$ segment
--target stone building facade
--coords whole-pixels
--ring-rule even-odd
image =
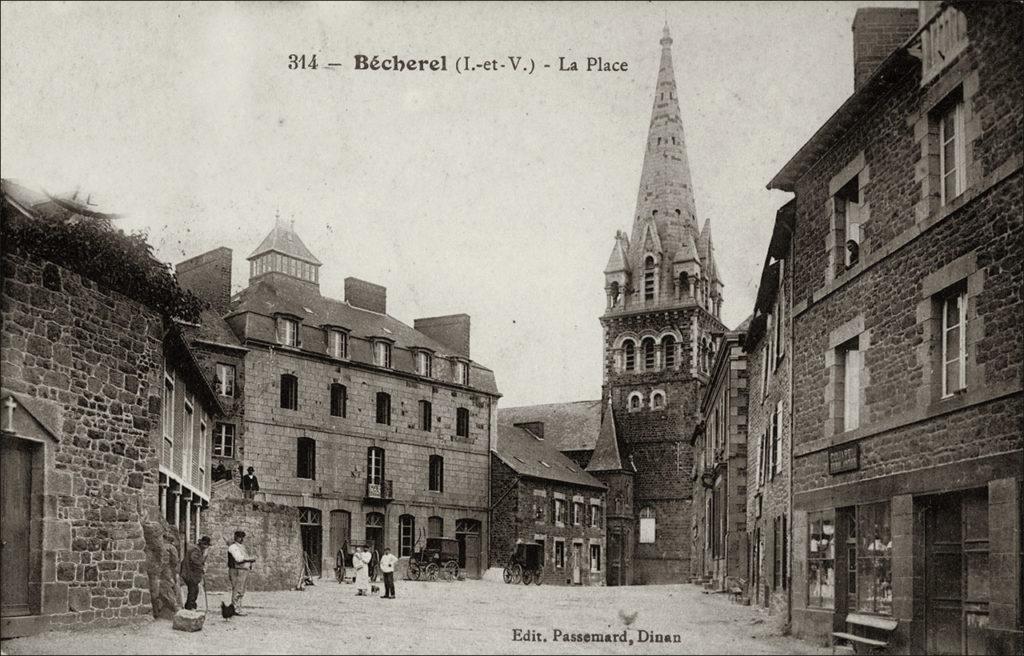
[[[796,193],[791,293],[793,414],[792,615],[796,635],[820,638],[844,626],[848,613],[861,612],[900,620],[889,650],[898,653],[1020,653],[1022,649],[1021,484],[1024,479],[1024,336],[1022,182],[1022,8],[1013,4],[923,3],[917,25],[907,26],[905,14],[890,14],[892,30],[914,33],[902,46],[887,52],[874,72],[772,180],[769,187]]]
[[[5,639],[49,629],[107,625],[149,616],[166,587],[156,572],[160,563],[148,559],[147,535],[156,535],[158,558],[165,554],[164,533],[169,533],[171,543],[179,543],[178,530],[160,521],[163,389],[165,376],[183,376],[182,388],[194,389],[196,429],[203,415],[218,412],[172,323],[149,304],[114,290],[79,272],[72,263],[58,264],[16,244],[20,225],[45,221],[50,235],[81,222],[98,222],[94,234],[110,240],[128,239],[108,226],[101,214],[76,212],[72,206],[4,180],[2,209],[4,229],[0,414],[2,481],[3,578],[0,633]],[[207,489],[202,476],[191,478],[191,467],[208,465],[209,457],[199,443],[193,442],[197,459],[189,460],[192,491]]]
[[[792,201],[778,211],[760,280],[754,311],[744,344],[748,362],[749,388],[747,449],[748,457],[747,482],[747,583],[744,593],[750,602],[769,609],[772,621],[781,627],[789,622],[789,600],[792,593],[791,478],[792,449],[791,426],[791,374],[792,358],[790,309],[792,257],[790,251],[795,205]]]
[[[695,428],[691,441],[695,458],[691,477],[693,488],[693,540],[692,577],[707,588],[720,591],[736,589],[746,580],[747,552],[747,462],[748,365],[744,347],[747,326],[746,322],[718,339],[721,347],[712,368],[711,377],[701,402],[701,421]]]
[[[670,36],[667,27],[661,40],[662,52],[632,234],[618,233],[605,271],[606,311],[601,320],[604,332],[604,363],[603,398],[611,401],[624,461],[635,468],[633,522],[637,527],[641,517],[656,526],[654,533],[632,534],[623,539],[633,547],[628,583],[669,583],[689,580],[691,568],[692,487],[689,477],[693,464],[689,439],[698,420],[701,394],[708,381],[716,347],[716,335],[726,331],[720,320],[723,285],[716,266],[709,222],[698,223],[672,60]]]
[[[489,457],[499,396],[492,372],[470,359],[468,315],[418,319],[412,328],[387,315],[385,288],[353,278],[345,279],[345,301],[322,296],[319,286],[319,263],[291,227],[279,221],[252,255],[249,285],[230,299],[217,339],[198,338],[209,362],[221,362],[228,331],[235,337],[227,350],[238,355],[236,370],[245,387],[235,386],[240,407],[233,417],[244,437],[243,467],[254,466],[262,488],[255,500],[299,508],[299,530],[303,553],[315,575],[333,571],[337,550],[365,540],[379,551],[388,546],[401,558],[420,548],[427,534],[459,539],[460,561],[468,576],[478,576],[486,566]],[[219,257],[203,257],[211,266],[194,268],[184,282],[189,285],[206,275],[223,276],[231,268],[218,266]],[[231,285],[196,281],[196,288],[220,292]]]
[[[543,423],[509,424],[504,422],[499,414],[498,440],[491,454],[491,516],[490,561],[493,567],[503,567],[515,551],[517,542],[542,544],[544,553],[543,584],[605,585],[605,545],[606,486],[545,441]]]

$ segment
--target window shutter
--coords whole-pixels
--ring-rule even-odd
[[[765,541],[765,556],[764,561],[766,566],[765,573],[765,581],[770,587],[774,588],[775,572],[775,538],[777,531],[774,523],[778,521],[777,518],[773,520],[772,533]]]

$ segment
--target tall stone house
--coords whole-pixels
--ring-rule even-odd
[[[459,539],[460,563],[471,578],[487,567],[489,453],[495,433],[497,390],[492,372],[470,358],[470,317],[462,315],[418,319],[410,327],[387,314],[386,288],[354,278],[344,279],[344,301],[321,295],[319,262],[291,226],[279,220],[250,257],[249,285],[230,298],[230,251],[220,249],[183,263],[183,283],[218,308],[226,308],[219,328],[204,328],[195,342],[210,367],[225,363],[234,366],[235,384],[234,445],[231,462],[255,468],[262,489],[255,499],[297,508],[302,551],[315,575],[332,571],[338,550],[364,541],[380,552],[387,545],[400,557],[410,556],[430,534]]]
[[[147,256],[130,264],[144,271],[106,266],[99,272],[88,261],[136,252],[106,216],[77,201],[47,196],[8,180],[2,180],[3,239],[2,329],[0,395],[0,529],[3,539],[0,638],[21,637],[49,629],[111,625],[178,608],[174,584],[182,541],[195,540],[202,510],[208,505],[210,464],[208,430],[221,409],[178,326],[161,302],[167,301],[174,280]],[[158,280],[159,291],[129,275],[133,271]],[[103,276],[112,270],[126,277]]]
[[[498,439],[491,453],[491,518],[490,561],[493,567],[504,567],[519,542],[541,544],[544,555],[542,582],[547,584],[582,585],[605,585],[605,486],[547,441],[543,422],[508,423],[498,411]]]
[[[703,387],[708,383],[720,333],[726,330],[720,319],[723,285],[716,266],[709,220],[701,228],[696,210],[671,53],[672,40],[666,27],[661,42],[661,59],[631,236],[619,231],[604,273],[607,308],[600,320],[604,331],[603,398],[609,400],[617,430],[618,449],[628,469],[634,469],[632,527],[624,526],[623,542],[632,544],[635,549],[626,578],[626,583],[664,583],[689,581],[691,569],[692,486],[689,477],[693,464],[689,439],[698,420]]]
[[[792,460],[791,415],[791,376],[792,356],[790,311],[792,258],[791,247],[795,203],[791,201],[777,212],[761,275],[753,314],[744,344],[748,364],[747,447],[748,458],[746,519],[747,531],[747,582],[743,594],[752,603],[768,609],[773,622],[781,627],[789,622],[789,600],[792,592],[791,577],[791,464]]]
[[[696,425],[690,441],[694,460],[692,472],[693,498],[692,528],[693,546],[691,565],[694,579],[709,589],[720,591],[733,591],[746,580],[747,552],[747,442],[748,368],[744,345],[748,321],[719,337],[720,349],[712,368],[709,384],[705,389],[700,406],[701,421]]]
[[[1022,653],[1021,495],[1024,476],[1024,257],[1024,187],[1022,183],[1024,90],[1021,6],[1009,3],[925,3],[918,12],[877,8],[859,10],[854,23],[855,91],[771,180],[769,188],[795,193],[791,264],[787,262],[792,338],[785,357],[792,358],[792,629],[797,636],[820,639],[845,628],[852,613],[899,620],[888,647],[894,653]]]

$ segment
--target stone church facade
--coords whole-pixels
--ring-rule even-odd
[[[698,223],[671,53],[672,40],[666,27],[661,43],[661,59],[632,233],[618,233],[604,274],[608,306],[601,320],[604,331],[604,367],[603,396],[615,417],[621,463],[603,463],[611,468],[598,473],[593,462],[588,469],[600,478],[632,471],[632,529],[623,524],[623,541],[636,544],[627,583],[663,583],[687,581],[690,575],[692,450],[688,440],[697,422],[702,388],[707,384],[716,347],[716,335],[726,332],[720,316],[724,288],[715,263],[710,222]],[[609,485],[610,507],[615,508],[615,485]]]

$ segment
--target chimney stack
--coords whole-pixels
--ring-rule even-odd
[[[347,277],[344,281],[345,301],[353,306],[386,315],[386,287],[352,277]]]
[[[232,272],[232,252],[229,248],[221,247],[186,260],[176,265],[175,270],[179,285],[190,291],[208,304],[220,316],[227,315],[231,294]]]
[[[884,60],[916,32],[919,26],[919,10],[912,8],[872,7],[857,9],[852,26],[853,33],[854,91],[859,90]]]
[[[455,354],[470,358],[470,316],[466,314],[456,314],[436,317],[414,319],[414,325],[415,329],[452,350]]]

